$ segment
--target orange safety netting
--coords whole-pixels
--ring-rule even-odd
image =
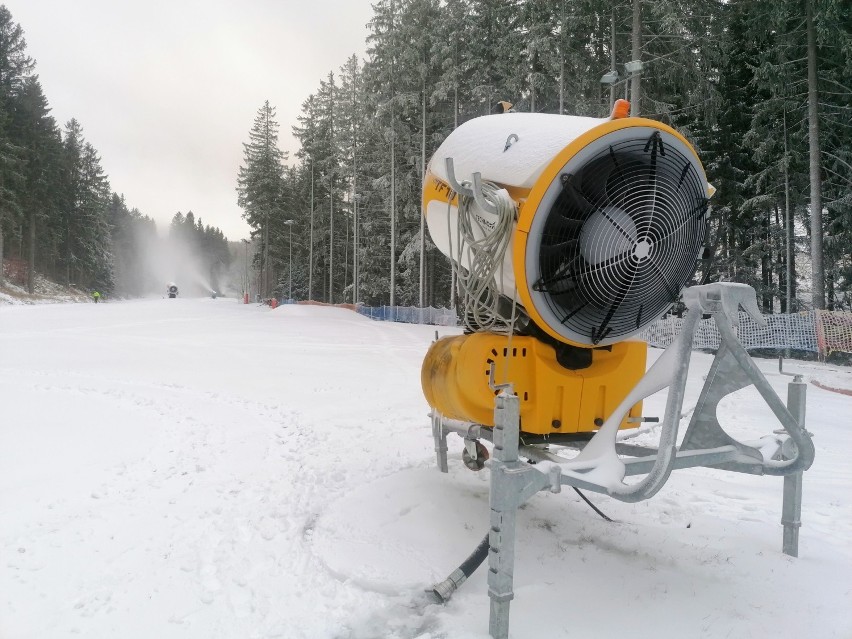
[[[833,352],[852,352],[852,312],[824,311],[814,311],[816,318],[816,333],[819,350],[822,355],[827,355]]]

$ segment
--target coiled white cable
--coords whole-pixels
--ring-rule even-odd
[[[517,209],[516,204],[505,190],[490,182],[482,182],[482,193],[486,200],[496,207],[493,225],[486,217],[493,217],[476,208],[474,198],[460,195],[458,201],[457,234],[459,241],[455,254],[454,265],[457,269],[457,293],[465,327],[474,332],[486,330],[501,333],[512,333],[516,306],[512,304],[512,317],[506,317],[499,312],[500,297],[498,279],[502,280],[505,255],[509,246]],[[448,214],[448,235],[452,237],[449,227],[450,216]],[[450,246],[451,255],[454,247]]]

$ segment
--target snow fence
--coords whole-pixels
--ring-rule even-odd
[[[833,352],[843,352],[852,353],[852,313],[836,311],[810,311],[794,314],[781,314],[765,315],[766,327],[760,327],[744,313],[739,314],[738,336],[746,349],[789,349],[813,352],[825,356]],[[458,326],[458,317],[454,309],[428,307],[424,308],[392,306],[371,307],[358,305],[357,311],[361,314],[376,320],[449,326]],[[668,316],[653,323],[638,336],[652,346],[666,348],[681,331],[685,319],[673,316]],[[694,349],[717,350],[720,343],[720,335],[713,318],[699,320],[694,342]]]
[[[458,322],[458,317],[454,309],[427,307],[423,308],[415,307],[389,306],[370,307],[358,304],[356,311],[374,320],[436,325],[443,326],[456,326]]]
[[[743,312],[739,313],[738,337],[746,349],[788,349],[816,352],[823,356],[836,352],[852,352],[852,313],[835,311],[811,311],[795,314],[785,314],[763,315],[767,326],[761,327]],[[656,321],[638,336],[653,346],[666,347],[672,342],[683,326],[684,319],[671,316]],[[718,349],[720,337],[714,319],[703,319],[698,322],[693,348],[712,350]]]

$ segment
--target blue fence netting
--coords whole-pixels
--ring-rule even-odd
[[[379,321],[392,321],[406,323],[414,323],[444,326],[457,326],[459,321],[455,309],[427,307],[423,308],[395,306],[383,306],[373,307],[358,305],[356,309],[358,313]]]
[[[740,313],[737,333],[740,340],[747,349],[769,348],[774,349],[787,348],[824,354],[835,351],[852,352],[852,313],[844,312],[813,311],[794,314],[781,314],[765,315],[766,326],[760,327],[744,313]],[[459,326],[459,317],[454,309],[428,307],[424,308],[395,306],[370,307],[359,305],[356,312],[378,321],[389,321],[446,326]],[[681,331],[684,322],[682,318],[672,316],[657,320],[637,336],[652,346],[666,348]],[[720,336],[714,319],[701,319],[696,329],[694,348],[699,349],[715,350],[719,347]]]

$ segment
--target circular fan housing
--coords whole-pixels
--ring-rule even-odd
[[[696,262],[704,242],[709,197],[703,169],[692,148],[679,134],[659,123],[633,118],[591,131],[555,157],[536,184],[522,210],[515,239],[515,270],[520,298],[535,323],[561,341],[585,347],[604,346],[631,337],[670,308],[695,271]]]

